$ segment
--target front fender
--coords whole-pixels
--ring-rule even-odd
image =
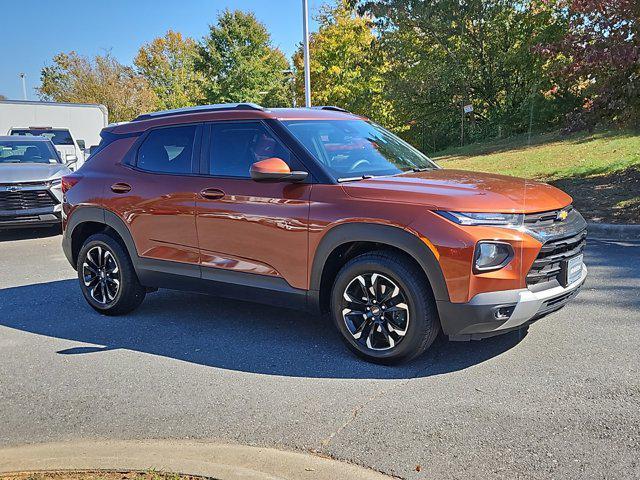
[[[400,249],[416,260],[429,280],[436,300],[449,300],[448,292],[442,271],[436,258],[428,246],[417,236],[403,228],[373,223],[347,223],[334,226],[324,235],[314,253],[310,275],[310,288],[313,296],[319,297],[313,293],[320,291],[323,271],[327,260],[335,249],[347,243],[359,241],[380,243]]]

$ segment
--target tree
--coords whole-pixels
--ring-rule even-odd
[[[141,113],[155,110],[158,100],[147,81],[130,67],[120,64],[108,53],[96,56],[93,60],[73,52],[54,55],[53,64],[43,68],[41,74],[41,86],[37,89],[42,100],[81,103],[102,103],[108,108],[110,120],[116,122],[130,120]]]
[[[169,31],[162,37],[156,38],[151,42],[142,46],[134,60],[135,65],[142,76],[146,79],[157,96],[159,109],[170,109],[194,105],[202,102],[202,76],[199,71],[195,70],[195,65],[198,53],[196,43],[193,39],[183,37],[181,33]]]
[[[8,98],[4,95],[0,94],[0,101],[7,100]]]
[[[476,139],[526,131],[529,125],[532,102],[535,107],[535,124],[548,125],[561,120],[562,102],[572,102],[571,95],[561,88],[552,98],[540,95],[554,87],[545,65],[545,60],[534,50],[536,45],[558,38],[563,31],[562,19],[555,17],[553,8],[535,0],[503,0],[497,1],[475,0],[441,0],[426,2],[415,0],[375,0],[361,2],[361,9],[374,15],[382,44],[392,64],[387,75],[385,90],[408,128],[407,138],[424,148],[436,149],[460,142],[462,109],[465,104],[473,104],[474,112],[466,116],[467,127],[464,138]]]
[[[592,128],[599,122],[612,122],[627,126],[640,127],[640,3],[634,0],[559,0],[556,5],[558,16],[568,23],[567,32],[559,41],[545,45],[542,51],[549,59],[554,61],[556,77],[572,84],[577,93],[583,100],[582,105],[570,114],[570,129]]]
[[[384,97],[384,77],[388,74],[389,64],[384,51],[379,48],[379,44],[372,30],[373,24],[368,18],[357,14],[348,0],[337,0],[333,6],[324,5],[318,16],[319,30],[310,36],[310,70],[312,90],[312,103],[318,105],[334,105],[372,118],[389,125],[391,121],[391,105]],[[299,47],[293,58],[296,74],[297,97],[300,104],[304,103],[303,47]]]
[[[253,13],[226,10],[218,16],[216,24],[210,26],[208,35],[203,38],[199,45],[199,58],[197,68],[204,78],[204,94],[208,103],[239,102],[253,102],[272,107],[289,105],[290,92],[284,72],[289,69],[289,64],[281,51],[271,46],[270,36],[265,26],[257,20]]]

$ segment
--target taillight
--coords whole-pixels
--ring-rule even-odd
[[[83,176],[77,175],[69,175],[67,176],[63,176],[62,179],[61,187],[63,194],[67,192],[74,186],[79,182],[82,177]]]

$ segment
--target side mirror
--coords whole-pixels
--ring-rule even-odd
[[[78,159],[76,155],[72,154],[66,154],[65,157],[65,162],[67,166],[73,165],[73,164],[77,163]]]
[[[302,171],[291,171],[288,165],[281,158],[269,158],[255,163],[251,166],[250,171],[251,178],[256,181],[267,182],[299,182],[305,180],[309,173]]]
[[[80,149],[84,151],[86,149],[86,145],[84,140],[82,139],[77,139],[76,142]]]

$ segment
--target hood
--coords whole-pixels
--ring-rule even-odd
[[[19,183],[43,181],[60,177],[72,172],[64,164],[47,164],[25,163],[0,163],[0,184],[7,183]]]
[[[374,178],[343,184],[344,191],[352,197],[375,200],[426,205],[433,209],[464,212],[529,213],[559,209],[570,204],[572,200],[570,196],[556,188],[543,183],[514,177],[459,170],[440,169],[429,171]]]

